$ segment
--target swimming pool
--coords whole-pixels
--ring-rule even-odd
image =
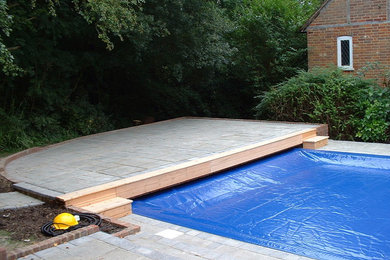
[[[292,150],[215,175],[134,200],[133,205],[134,213],[191,228],[255,244],[319,259],[390,259],[390,157],[299,149]]]

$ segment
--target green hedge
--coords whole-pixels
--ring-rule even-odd
[[[82,99],[65,105],[61,108],[61,112],[59,107],[51,112],[44,109],[32,112],[22,111],[15,111],[7,112],[0,108],[0,153],[7,152],[13,152],[29,148],[58,142],[84,135],[92,134],[113,129],[108,116],[104,114],[98,105],[93,105]]]
[[[367,80],[360,77],[347,75],[340,70],[330,69],[314,69],[310,72],[301,72],[296,76],[274,87],[263,95],[259,96],[260,102],[255,108],[257,117],[263,119],[299,122],[327,123],[329,127],[329,134],[331,138],[341,140],[360,140],[370,142],[389,142],[390,122],[390,92],[388,88],[379,87],[375,81],[371,80]]]

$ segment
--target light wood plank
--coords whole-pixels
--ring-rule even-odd
[[[96,212],[98,213],[106,211],[111,209],[114,208],[129,204],[131,203],[131,200],[119,197],[117,197],[110,199],[106,200],[93,204],[86,206],[82,207],[85,209],[92,212]]]
[[[87,206],[81,207],[80,208],[87,211],[87,212],[91,212],[104,215],[104,216],[117,218],[131,214],[132,211],[131,206],[132,200],[125,199],[125,198],[116,197],[110,199],[93,204]]]
[[[67,206],[71,205],[80,207],[87,206],[93,204],[113,198],[117,197],[115,188],[109,188],[111,189],[102,190],[97,193],[95,192],[84,195],[82,195],[78,197],[74,197],[71,199],[64,201],[66,206]]]
[[[318,149],[328,144],[328,136],[317,136],[312,138],[306,139],[303,143],[303,148],[306,149]]]

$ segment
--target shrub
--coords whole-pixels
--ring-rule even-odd
[[[360,77],[347,75],[340,70],[330,69],[314,69],[310,72],[301,72],[296,76],[274,87],[263,95],[258,97],[262,100],[255,109],[259,118],[266,119],[299,122],[326,123],[329,127],[329,134],[331,138],[345,140],[358,140],[380,142],[389,142],[388,136],[390,117],[389,105],[390,101],[390,95],[388,89],[382,89],[372,80],[367,80]]]
[[[356,126],[357,130],[356,137],[357,137],[364,141],[383,142],[389,142],[390,140],[389,133],[390,135],[390,90],[387,88],[373,88],[368,91],[367,99],[363,101],[365,108],[366,106],[364,117],[356,122]]]
[[[111,124],[108,116],[104,113],[99,105],[93,105],[85,100],[81,99],[69,103],[61,108],[58,107],[52,111],[48,111],[43,108],[37,111],[28,113],[20,111],[14,111],[6,112],[0,108],[0,152],[13,152],[36,146],[39,146],[62,141],[84,135],[92,134],[113,129],[113,125]]]
[[[32,146],[33,140],[26,134],[26,130],[28,127],[28,122],[23,119],[22,115],[17,116],[15,115],[8,115],[4,110],[0,108],[0,152],[8,151],[8,152]]]
[[[64,127],[69,130],[74,131],[78,135],[87,135],[109,130],[111,130],[114,128],[110,121],[110,119],[103,111],[102,107],[99,105],[92,105],[86,99],[81,99],[69,104],[62,109],[64,114],[62,119]]]

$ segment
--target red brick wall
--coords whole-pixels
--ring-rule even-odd
[[[383,21],[387,19],[387,0],[350,0],[350,15],[352,23],[356,22],[377,21]]]
[[[347,23],[347,0],[334,0],[329,3],[322,9],[320,14],[311,24],[311,26],[323,25],[342,24],[343,24]]]
[[[346,0],[333,0],[328,5],[326,10],[322,10],[320,14],[307,29],[309,69],[317,66],[326,67],[330,65],[337,66],[337,37],[344,36],[353,36],[353,60],[354,74],[363,68],[362,67],[367,66],[367,62],[373,63],[378,61],[382,67],[386,67],[390,71],[390,22],[386,19],[390,19],[387,15],[387,0],[349,0],[350,4],[350,13],[351,25],[341,26],[346,24],[345,22],[339,23],[342,20],[335,10],[336,6],[341,6],[347,3]],[[380,78],[384,71],[372,70],[367,75],[368,78]],[[314,26],[325,25],[329,25],[333,15],[335,15],[333,26],[325,28]],[[353,25],[354,22],[380,22],[375,24]]]

